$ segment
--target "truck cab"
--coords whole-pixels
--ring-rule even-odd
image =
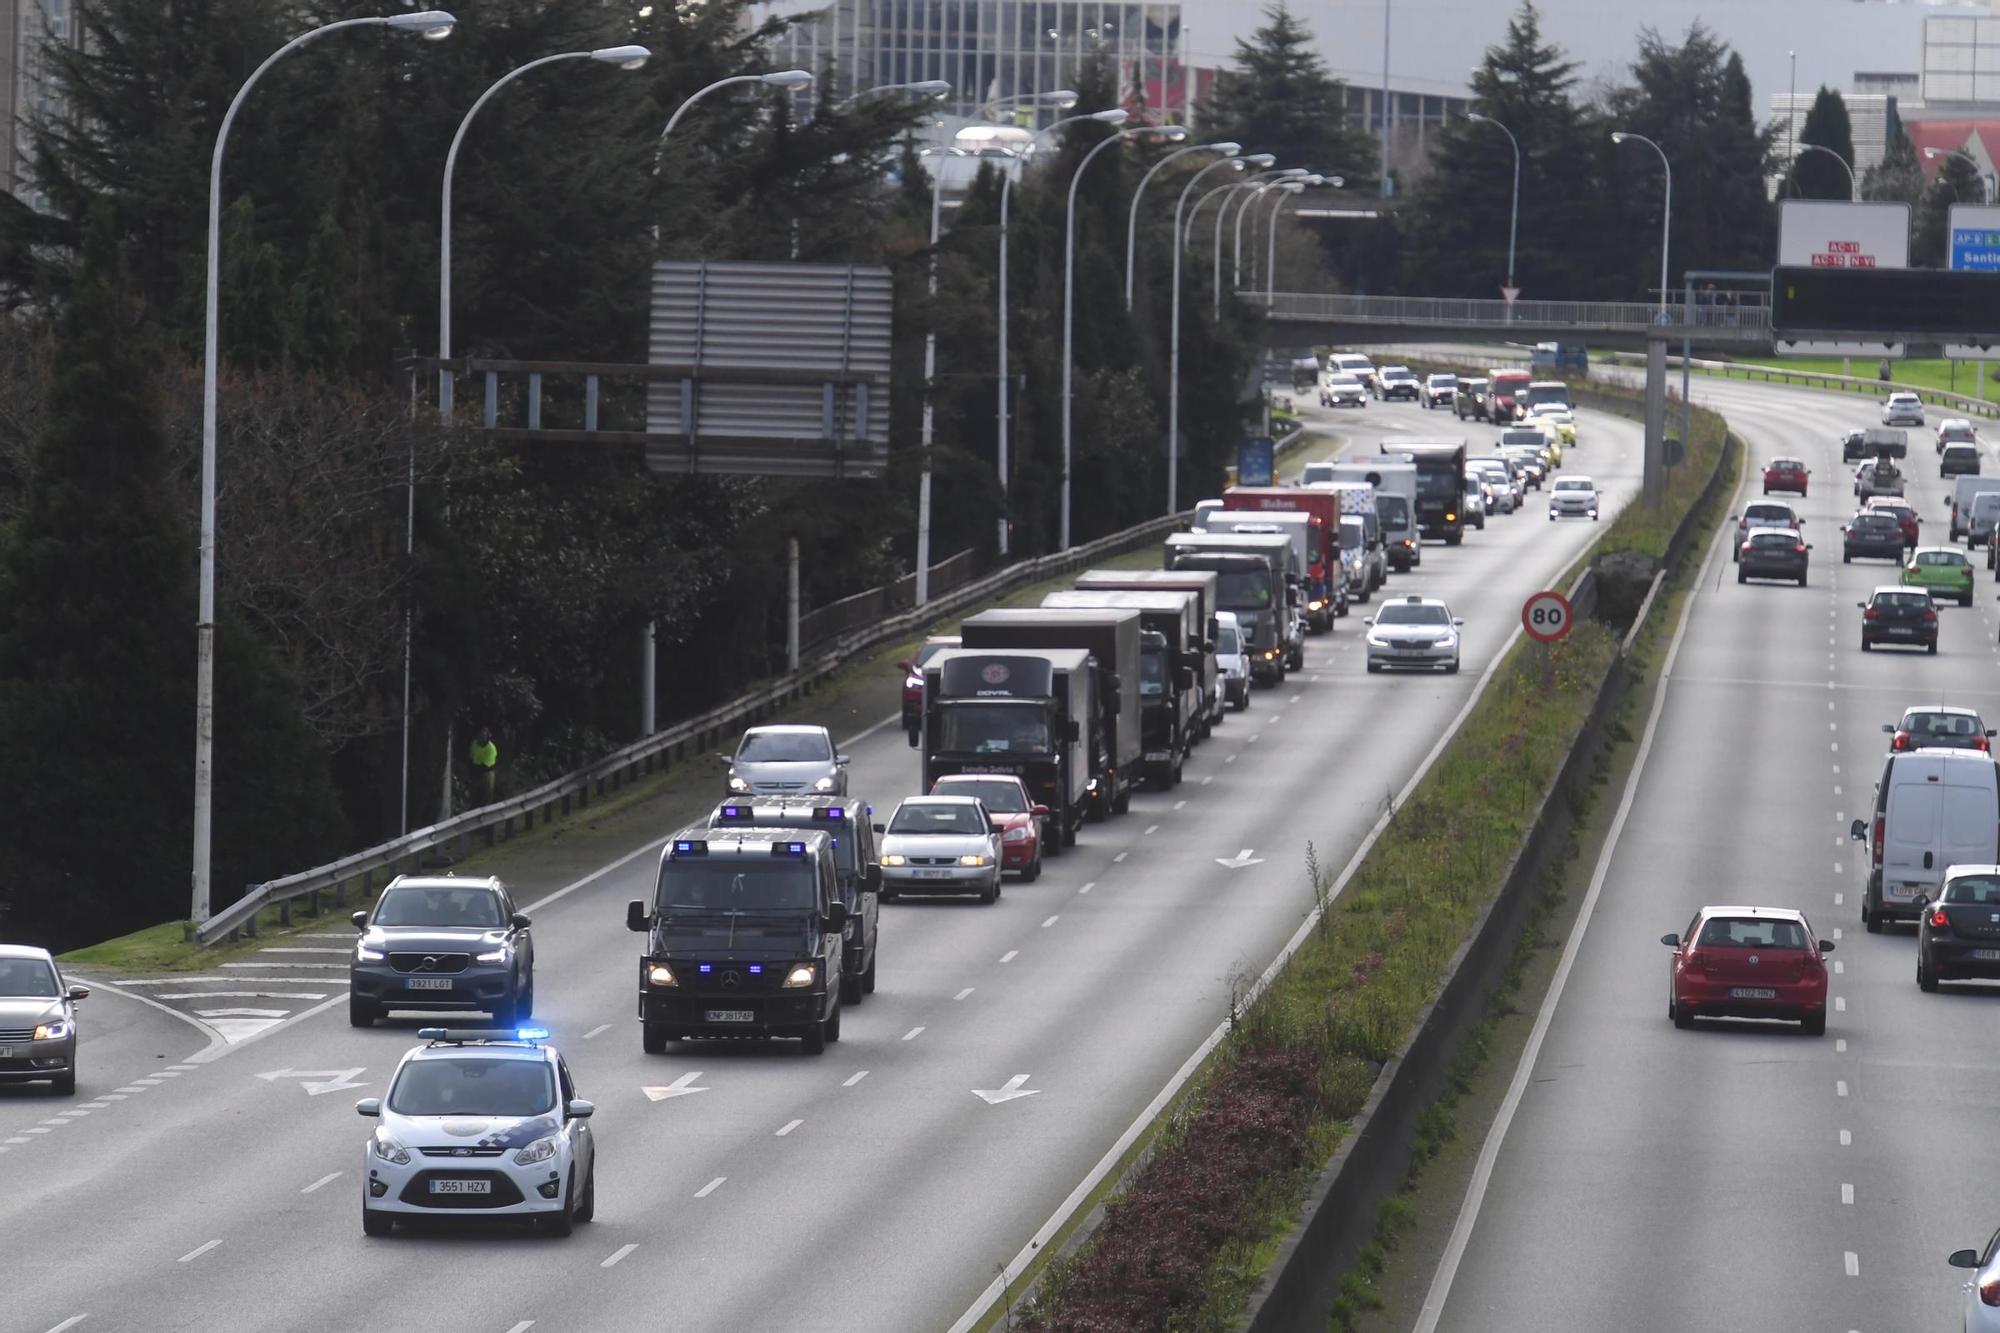
[[[1176,533],[1166,538],[1164,560],[1167,569],[1211,569],[1222,575],[1218,589],[1219,609],[1235,611],[1251,657],[1253,678],[1268,681],[1281,680],[1287,670],[1303,667],[1304,633],[1298,574],[1293,565],[1291,541],[1280,535]]]
[[[1050,854],[1076,843],[1077,831],[1097,797],[1103,739],[1096,700],[1097,672],[1089,651],[1080,649],[955,649],[940,654],[926,666],[926,698],[923,731],[921,789],[930,792],[939,777],[961,773],[1011,773],[1021,778],[1035,802],[1051,810]]]

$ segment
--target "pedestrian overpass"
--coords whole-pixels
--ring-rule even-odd
[[[1565,342],[1618,350],[1645,351],[1648,338],[1685,342],[1697,350],[1739,355],[1756,347],[1768,352],[1773,342],[1769,308],[1758,292],[1758,303],[1729,306],[1673,300],[1663,310],[1657,303],[1484,300],[1445,298],[1247,291],[1238,294],[1242,303],[1266,310],[1265,340],[1275,345],[1346,345],[1391,342]]]

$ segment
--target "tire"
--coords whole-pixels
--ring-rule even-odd
[[[648,1020],[642,1020],[642,1049],[645,1054],[652,1055],[664,1054],[670,1038],[666,1029]]]
[[[1038,849],[1036,857],[1022,873],[1022,883],[1032,883],[1038,880],[1042,872],[1042,865],[1041,854]]]
[[[823,1028],[825,1039],[828,1043],[839,1042],[841,1034],[842,1007],[836,1003],[833,1013],[825,1021]]]
[[[362,1210],[362,1228],[365,1235],[371,1237],[387,1237],[393,1232],[393,1219],[387,1214],[379,1210],[370,1209],[364,1206]]]
[[[59,1097],[75,1096],[77,1084],[77,1074],[73,1057],[71,1067],[51,1081],[52,1092]]]
[[[1972,604],[1972,594],[1968,590],[1959,600],[1962,608],[1969,608]]]
[[[1461,662],[1456,656],[1446,669],[1446,674],[1459,674]]]
[[[573,1168],[572,1176],[566,1189],[562,1207],[557,1213],[539,1219],[540,1228],[549,1235],[558,1238],[566,1238],[572,1235],[575,1221],[575,1206]]]
[[[511,995],[498,1003],[491,1011],[493,1026],[500,1028],[512,1027],[517,1025],[520,1010],[517,999]]]
[[[840,998],[843,1004],[859,1004],[862,999],[861,977],[858,972],[851,974],[843,970],[840,986]]]
[[[1824,1037],[1826,1029],[1826,1015],[1823,1010],[1818,1013],[1810,1016],[1802,1021],[1802,1030],[1805,1036]]]
[[[1692,1028],[1693,1016],[1691,1012],[1677,1005],[1674,1007],[1673,1020],[1676,1029],[1685,1030]]]
[[[990,905],[994,903],[998,896],[997,878],[994,882],[985,887],[978,895],[978,901],[983,905]]]
[[[802,1032],[802,1049],[804,1054],[810,1056],[823,1055],[826,1047],[826,1036],[824,1024],[815,1022]]]
[[[1798,587],[1803,588],[1808,587],[1808,576],[1802,573],[1796,580]]]
[[[1921,951],[1917,957],[1916,972],[1916,979],[1921,992],[1932,993],[1936,991],[1938,983],[1938,979],[1934,971],[1926,967]]]
[[[1740,568],[1738,568],[1737,581],[1740,584],[1747,583],[1748,576],[1745,571]]]
[[[1061,845],[1066,848],[1075,846],[1077,841],[1077,832],[1073,825],[1064,828],[1061,833]]]
[[[594,1220],[595,1202],[594,1159],[586,1177],[583,1190],[574,1210],[574,1220],[578,1223],[588,1223]]]
[[[871,956],[868,966],[863,975],[862,987],[865,994],[872,994],[876,992],[877,978],[877,966],[879,951],[878,943],[878,955]]]
[[[1451,533],[1446,535],[1445,541],[1448,546],[1456,547],[1462,544],[1463,534],[1462,532]]]
[[[1853,557],[1851,552],[1843,551],[1843,564],[1852,564]]]
[[[380,1011],[374,1003],[350,991],[348,1010],[350,1025],[356,1028],[371,1028],[380,1016]]]
[[[1936,641],[1932,640],[1926,644],[1926,650],[1928,655],[1935,655],[1939,649]]]
[[[1864,901],[1862,912],[1865,929],[1872,934],[1881,934],[1883,927],[1883,922],[1879,912],[1870,914]]]
[[[1381,670],[1380,664],[1371,661],[1366,664],[1366,671],[1370,674],[1378,674]]]
[[[525,987],[516,1002],[516,1020],[530,1020],[534,1012],[534,977],[530,970]]]
[[[1862,651],[1867,652],[1871,650],[1871,643],[1864,634],[1860,642]]]

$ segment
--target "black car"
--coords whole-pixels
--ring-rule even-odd
[[[1455,414],[1460,419],[1472,418],[1481,421],[1487,421],[1489,417],[1490,380],[1484,376],[1459,379],[1453,401]]]
[[[858,1004],[876,989],[881,871],[875,837],[871,824],[872,806],[851,797],[816,796],[812,797],[771,797],[723,802],[711,813],[710,826],[719,829],[742,827],[775,828],[826,832],[832,837],[835,868],[848,918],[843,930],[844,950],[841,997],[844,1004]]]
[[[1869,457],[1866,430],[1850,430],[1841,437],[1843,462],[1858,461]]]
[[[1843,562],[1848,563],[1857,558],[1885,558],[1901,564],[1904,551],[1904,540],[1901,524],[1893,515],[1877,511],[1862,511],[1856,513],[1843,528]]]
[[[1875,589],[1868,600],[1857,604],[1862,609],[1861,646],[1864,651],[1883,644],[1897,644],[1915,647],[1922,646],[1933,655],[1938,649],[1938,616],[1935,602],[1927,590],[1900,586],[1886,586]]]
[[[1977,446],[1969,443],[1956,442],[1945,445],[1940,457],[1939,466],[1939,477],[1948,477],[1960,475],[1980,475],[1981,463]]]
[[[1979,977],[2000,978],[2000,875],[1978,869],[1948,869],[1935,902],[1919,898],[1917,980],[1922,991],[1934,991],[1940,981]]]
[[[1810,546],[1796,529],[1757,528],[1751,531],[1740,545],[1738,555],[1738,582],[1743,583],[1752,578],[1795,581],[1801,588],[1807,584]]]
[[[1415,402],[1419,400],[1421,392],[1421,382],[1409,368],[1401,366],[1391,366],[1378,371],[1375,383],[1376,392],[1381,401],[1405,399]]]
[[[398,876],[386,887],[372,910],[355,912],[351,919],[361,933],[350,966],[349,1016],[352,1026],[368,1027],[390,1010],[471,1010],[489,1013],[498,1027],[511,1027],[532,1013],[534,952],[529,918],[517,911],[504,885],[496,878]]]

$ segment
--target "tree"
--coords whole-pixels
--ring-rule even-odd
[[[1884,154],[1881,160],[1867,169],[1862,178],[1863,199],[1899,201],[1911,204],[1913,211],[1922,197],[1925,181],[1917,155],[1892,101],[1886,116]]]
[[[1984,200],[1983,180],[1976,167],[1963,156],[1942,154],[1937,159],[1938,168],[1935,176],[1923,192],[1914,223],[1911,246],[1912,265],[1919,267],[1943,268],[1949,265],[1949,212],[1954,204],[1977,204]]]
[[[1796,158],[1789,164],[1789,187],[1785,197],[1847,201],[1854,196],[1849,174],[1827,154],[1836,155],[1851,168],[1855,161],[1850,118],[1841,94],[1822,85],[1798,134]],[[1809,146],[1827,151],[1808,151]]]
[[[1222,71],[1199,115],[1205,137],[1242,143],[1248,151],[1272,153],[1281,167],[1300,167],[1360,179],[1372,177],[1377,169],[1377,146],[1368,132],[1346,120],[1344,86],[1329,73],[1312,31],[1281,0],[1264,10],[1267,22],[1247,39],[1238,39],[1233,68]]]

